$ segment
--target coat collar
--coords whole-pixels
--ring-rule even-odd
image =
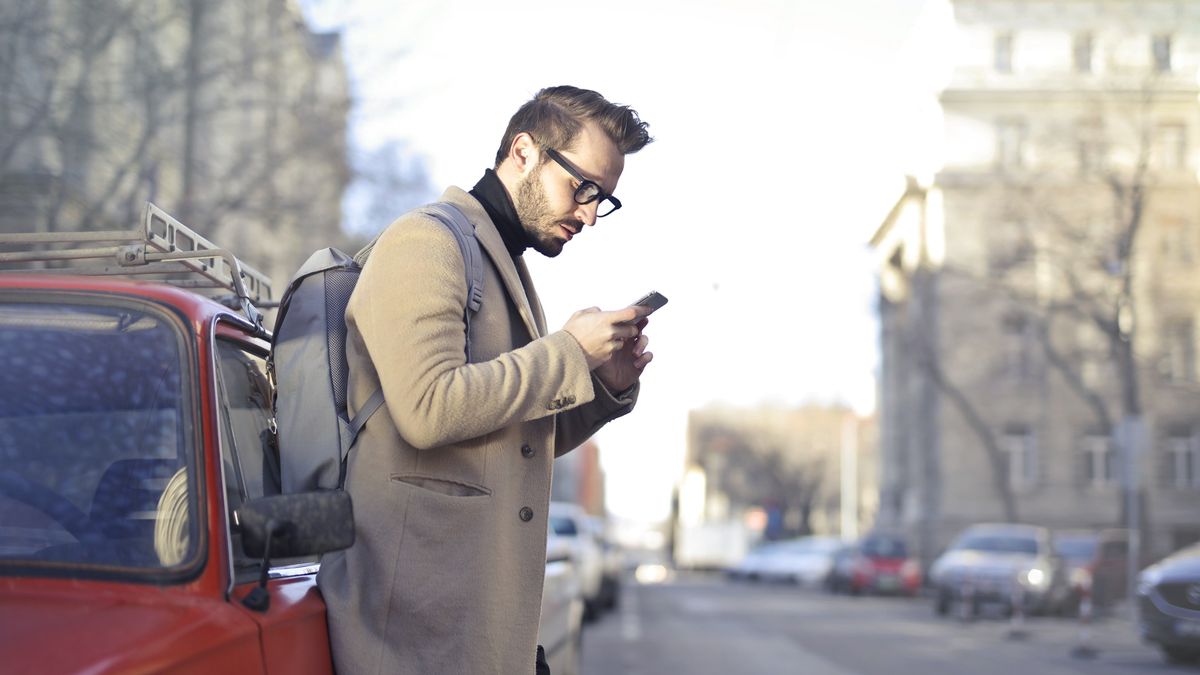
[[[536,314],[533,303],[537,301],[530,282],[527,288],[525,281],[529,279],[527,270],[522,274],[507,249],[495,225],[479,202],[464,190],[451,186],[443,194],[440,201],[448,202],[459,208],[475,226],[476,237],[483,249],[491,260],[498,274],[532,338],[536,339],[542,336],[541,321],[536,320],[541,316],[540,305]],[[521,267],[525,268],[522,260]]]

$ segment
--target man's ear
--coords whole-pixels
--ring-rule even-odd
[[[510,148],[509,159],[513,161],[514,168],[523,176],[528,176],[539,163],[540,155],[535,142],[528,133],[522,132],[515,137]]]

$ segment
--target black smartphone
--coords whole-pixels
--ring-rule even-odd
[[[656,291],[652,291],[632,304],[635,305],[649,307],[653,312],[665,305],[668,301],[667,297]]]

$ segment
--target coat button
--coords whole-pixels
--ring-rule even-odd
[[[529,445],[527,444],[522,446],[521,450],[521,454],[526,458],[532,458],[535,454],[535,450]]]
[[[533,512],[531,508],[527,507],[522,507],[519,512],[519,516],[522,521],[527,522],[531,521],[533,517]]]

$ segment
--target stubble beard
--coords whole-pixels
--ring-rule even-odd
[[[532,241],[533,248],[546,257],[555,257],[561,253],[566,242],[559,235],[559,220],[552,213],[541,178],[541,171],[538,170],[520,181],[517,187],[515,206],[518,217],[523,228]]]

